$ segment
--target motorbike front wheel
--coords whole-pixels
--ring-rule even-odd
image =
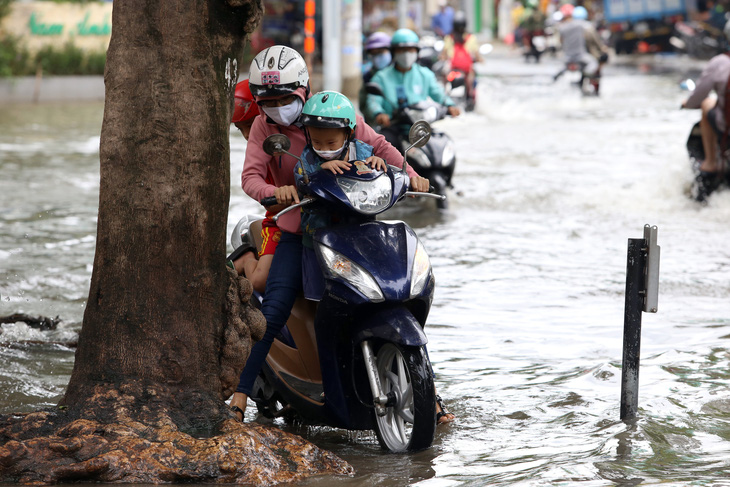
[[[375,361],[383,392],[391,398],[383,416],[378,415],[375,411],[376,434],[382,447],[393,452],[416,451],[430,447],[433,441],[436,425],[435,390],[430,366],[423,347],[412,347],[386,343],[376,352]]]

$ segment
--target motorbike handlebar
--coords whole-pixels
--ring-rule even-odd
[[[285,208],[278,213],[274,216],[272,218],[273,221],[276,222],[278,221],[279,217],[295,209],[309,204],[315,201],[315,197],[306,197],[301,199],[300,203],[293,204]]]
[[[403,196],[407,196],[422,197],[432,198],[442,200],[442,201],[446,199],[446,196],[441,194],[431,193],[418,192],[410,191],[406,191]]]
[[[265,197],[260,200],[260,204],[265,207],[267,207],[275,205],[278,203],[277,199],[274,195],[269,197]]]

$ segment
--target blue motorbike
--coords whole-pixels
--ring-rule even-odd
[[[296,302],[286,326],[274,342],[251,395],[260,413],[267,417],[283,417],[309,424],[325,425],[350,430],[374,430],[382,448],[395,452],[416,451],[431,447],[436,427],[436,403],[432,369],[425,348],[427,341],[424,329],[433,297],[435,281],[426,250],[413,230],[403,221],[377,221],[376,216],[397,204],[408,196],[443,197],[432,193],[408,192],[409,178],[405,170],[390,166],[386,172],[375,170],[357,160],[347,172],[336,175],[327,170],[305,175],[301,201],[280,211],[275,218],[306,205],[324,205],[341,216],[339,224],[317,230],[314,236],[314,246],[318,262],[326,281],[324,295],[318,303],[300,298]],[[267,137],[263,148],[269,155],[288,153],[290,142],[286,136],[278,134]],[[418,122],[411,131],[411,148],[423,146],[431,135],[427,122]],[[251,236],[257,235],[260,222],[241,223],[234,233],[249,231]],[[261,202],[265,207],[275,203],[275,198],[266,198]]]

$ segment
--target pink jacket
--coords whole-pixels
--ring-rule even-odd
[[[295,185],[294,170],[297,160],[289,155],[285,155],[273,157],[266,154],[262,149],[263,143],[267,136],[280,133],[289,137],[291,144],[289,152],[300,156],[306,144],[304,129],[294,125],[286,127],[271,123],[266,123],[266,115],[260,115],[254,120],[247,144],[242,175],[242,187],[245,193],[258,201],[266,197],[273,196],[276,187],[288,185]],[[354,137],[374,147],[374,154],[384,159],[388,164],[398,167],[403,167],[403,156],[399,151],[386,141],[385,137],[377,133],[365,123],[362,117],[358,115]],[[278,221],[279,228],[285,232],[300,234],[300,211],[291,211],[281,217]],[[265,180],[269,169],[276,185],[269,185]],[[418,174],[409,165],[406,170],[411,178]]]

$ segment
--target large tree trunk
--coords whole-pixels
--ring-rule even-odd
[[[227,323],[224,311],[229,282],[224,259],[230,174],[228,137],[231,101],[237,77],[238,59],[246,34],[261,17],[261,5],[253,0],[233,9],[222,0],[136,1],[114,3],[112,37],[107,56],[106,101],[101,137],[101,179],[97,244],[91,287],[74,368],[64,402],[69,407],[81,406],[96,394],[97,388],[134,380],[170,390],[171,406],[195,422],[216,412],[212,409],[230,388],[232,376],[221,382],[221,368],[233,366],[240,371],[240,364],[225,364],[219,359]]]
[[[350,466],[328,453],[274,429],[236,423],[223,402],[233,391],[253,340],[262,336],[265,326],[262,315],[249,304],[251,285],[226,267],[224,260],[229,192],[229,121],[243,43],[262,16],[262,0],[120,0],[114,2],[112,35],[105,74],[106,100],[101,138],[101,177],[97,244],[90,290],[71,379],[64,398],[57,410],[0,417],[0,481],[47,482],[78,480],[153,483],[178,481],[274,483],[320,472],[350,472]]]

